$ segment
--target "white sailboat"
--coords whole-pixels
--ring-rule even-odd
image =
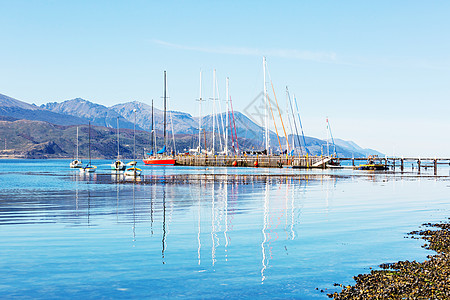
[[[128,163],[127,162],[127,166],[131,166],[131,167],[126,169],[124,173],[126,177],[127,176],[132,176],[136,177],[141,175],[142,170],[136,167],[137,163],[136,158],[136,140],[135,133],[136,115],[136,109],[133,110],[134,114],[134,160]]]
[[[91,154],[90,137],[90,121],[89,124],[89,137],[88,141],[89,147],[89,163],[84,167],[80,168],[80,172],[86,172],[91,173],[96,171],[97,167],[92,165],[91,164]]]
[[[78,130],[78,126],[77,129],[77,146],[76,159],[71,162],[70,164],[70,168],[81,168],[82,166],[82,161],[80,161],[78,155],[79,157],[79,150],[78,152],[79,147]]]
[[[120,156],[119,139],[119,117],[117,117],[117,157],[116,161],[111,164],[111,169],[114,171],[121,171],[125,170],[125,164],[120,160]]]

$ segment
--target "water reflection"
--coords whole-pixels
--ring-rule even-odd
[[[162,228],[162,252],[161,250],[162,256],[162,263],[165,264],[165,254],[164,254],[166,247],[166,203],[166,187],[165,183],[163,183],[162,198],[163,211]]]
[[[197,251],[198,263],[199,266],[201,263],[201,184],[200,180],[198,184],[197,209],[197,237],[198,247]]]
[[[264,273],[267,267],[268,263],[268,259],[266,251],[267,245],[265,244],[269,241],[269,236],[267,232],[268,224],[269,212],[268,208],[269,196],[269,182],[267,181],[266,180],[264,198],[263,223],[263,227],[262,232],[263,236],[263,240],[261,244],[262,254],[262,261],[261,278],[261,282],[263,283],[265,279],[265,277]]]
[[[48,222],[109,230],[115,233],[113,240],[123,238],[125,243],[150,255],[152,259],[166,267],[172,263],[182,265],[180,257],[203,270],[210,268],[216,270],[228,264],[248,264],[257,275],[258,282],[265,285],[281,261],[299,248],[299,239],[305,240],[310,232],[304,230],[300,231],[298,225],[304,222],[302,212],[306,204],[310,211],[310,215],[316,214],[321,216],[324,223],[330,222],[337,193],[338,182],[364,179],[369,184],[397,180],[395,176],[370,174],[358,178],[325,174],[311,174],[292,176],[283,175],[265,176],[256,175],[214,174],[171,175],[147,173],[138,180],[129,181],[120,174],[101,174],[77,173],[67,177],[72,185],[72,189],[57,191],[29,191],[21,194],[15,193],[2,194],[0,225],[11,224],[39,224]],[[12,207],[15,212],[14,216],[4,213]],[[102,239],[102,231],[95,231]],[[157,248],[157,254],[151,251]],[[238,259],[243,256],[244,262]],[[130,240],[130,224],[132,229]]]

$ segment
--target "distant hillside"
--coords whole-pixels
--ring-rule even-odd
[[[69,116],[62,114],[57,113],[32,105],[26,103],[1,94],[0,95],[0,116],[12,118],[17,119],[22,119],[44,121],[60,125],[85,124],[87,123],[86,120],[73,116]]]
[[[16,120],[44,121],[50,124],[34,123],[34,125],[43,127],[61,125],[69,128],[78,125],[82,128],[90,121],[92,125],[102,126],[108,129],[97,137],[105,146],[98,144],[97,149],[103,149],[96,154],[100,157],[112,157],[113,153],[107,148],[112,146],[109,139],[115,139],[109,136],[117,126],[117,117],[119,121],[119,125],[124,133],[133,128],[136,121],[136,128],[142,136],[141,149],[149,142],[151,128],[152,110],[151,106],[137,101],[114,105],[109,108],[80,98],[59,102],[52,102],[38,107],[0,94],[0,120],[14,123],[18,131],[25,130],[30,130],[28,142],[12,143],[25,151],[30,151],[25,145],[36,145],[49,142],[43,149],[49,149],[53,156],[58,154],[65,156],[75,152],[73,151],[75,133],[70,137],[70,130],[62,127],[58,131],[51,130],[41,133],[28,129],[25,122],[12,122]],[[172,144],[172,127],[175,133],[178,152],[197,147],[198,143],[198,117],[194,117],[187,113],[170,110],[167,114],[167,122],[168,138]],[[264,129],[242,113],[235,111],[234,117],[240,150],[264,150]],[[371,149],[363,149],[353,142],[335,139],[337,154],[342,157],[365,157],[371,154],[383,155],[379,152]],[[321,155],[327,152],[325,148],[326,141],[311,137],[305,137],[307,148],[312,155]],[[213,119],[212,115],[207,115],[202,118],[202,127],[205,131],[202,135],[202,148],[206,137],[208,147],[211,147]],[[163,136],[163,113],[160,109],[154,108],[155,133],[159,136]],[[274,154],[279,152],[279,142],[275,133],[270,131],[271,148]],[[216,127],[215,149],[219,149],[223,140],[219,139],[219,134]],[[221,125],[226,119],[226,113],[216,114],[216,119]],[[301,153],[306,154],[306,149],[302,137],[295,137],[296,145],[300,139],[302,145]],[[280,142],[284,150],[286,142],[284,137],[280,137]],[[233,148],[230,131],[229,149]],[[21,141],[19,133],[16,141]],[[51,142],[55,143],[60,149],[54,146]],[[140,132],[141,128],[148,132]],[[292,135],[289,142],[292,143]],[[221,128],[220,133],[225,129]]]
[[[77,126],[66,126],[56,125],[41,121],[19,120],[14,121],[0,121],[0,135],[2,138],[0,156],[14,156],[28,158],[71,158],[75,156],[76,152],[76,130]],[[92,158],[107,158],[112,159],[117,156],[117,148],[116,129],[109,128],[98,126],[91,126],[91,154]],[[120,151],[121,157],[132,160],[134,149],[133,130],[127,129],[120,129]],[[136,130],[136,153],[138,159],[142,158],[144,153],[150,151],[150,134],[146,131]],[[86,159],[88,155],[88,125],[79,125],[79,156]],[[180,134],[175,136],[175,141],[177,149],[181,152],[193,147],[195,143],[194,136]],[[162,134],[158,133],[157,138],[157,150],[161,149],[163,145],[163,138]],[[173,149],[173,139],[169,133],[167,143],[169,152]],[[245,147],[249,147],[249,142],[244,139],[239,139],[240,143]],[[6,140],[6,150],[4,150],[4,139]]]
[[[12,107],[24,109],[29,110],[39,110],[39,107],[27,103],[7,96],[2,94],[0,94],[0,107],[6,108],[8,107]]]
[[[91,124],[101,126],[112,128],[117,128],[117,118],[119,118],[119,127],[133,129],[134,125],[133,123],[129,121],[113,110],[105,106],[93,103],[89,101],[79,98],[68,100],[60,103],[52,102],[41,106],[41,108],[60,114],[77,117],[84,120],[83,125],[91,121]],[[141,129],[138,125],[137,129]]]
[[[359,146],[355,143],[351,141],[345,141],[341,139],[335,139],[335,143],[336,145],[346,149],[350,152],[352,152],[352,155],[347,157],[355,157],[362,154],[364,156],[359,156],[362,157],[366,157],[370,155],[377,155],[381,157],[385,155],[384,154],[378,151],[371,149],[366,148],[364,149]]]
[[[139,127],[149,131],[151,130],[152,110],[152,106],[136,101],[129,102],[112,106],[111,109],[115,111],[129,121],[134,123],[134,109],[136,109],[136,122]],[[175,134],[192,134],[198,131],[198,122],[189,114],[175,111],[166,112],[167,126],[168,131],[172,129],[172,120],[174,125],[173,127]],[[164,125],[164,111],[159,109],[154,108],[153,116],[156,130],[163,131]]]

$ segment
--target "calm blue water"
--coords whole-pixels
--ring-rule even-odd
[[[1,160],[0,165],[0,294],[2,298],[139,298],[279,298],[328,299],[321,289],[331,292],[336,291],[333,283],[353,284],[353,275],[368,272],[382,263],[404,260],[424,260],[430,252],[420,247],[423,241],[404,238],[407,232],[418,229],[422,223],[444,221],[450,216],[449,169],[440,169],[438,178],[424,171],[419,178],[413,173],[396,174],[346,170],[324,170],[306,171],[289,169],[148,167],[143,166],[144,176],[137,183],[109,173],[109,161],[96,161],[97,174],[84,175],[68,168],[69,160]]]

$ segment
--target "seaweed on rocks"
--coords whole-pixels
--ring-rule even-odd
[[[450,223],[429,224],[423,224],[427,229],[408,233],[414,238],[422,238],[429,243],[422,246],[427,249],[434,250],[437,254],[428,256],[424,262],[408,261],[400,261],[396,263],[386,264],[380,265],[381,270],[372,270],[370,274],[361,274],[354,277],[356,284],[352,286],[347,286],[339,293],[327,294],[329,298],[340,299],[450,299]]]

